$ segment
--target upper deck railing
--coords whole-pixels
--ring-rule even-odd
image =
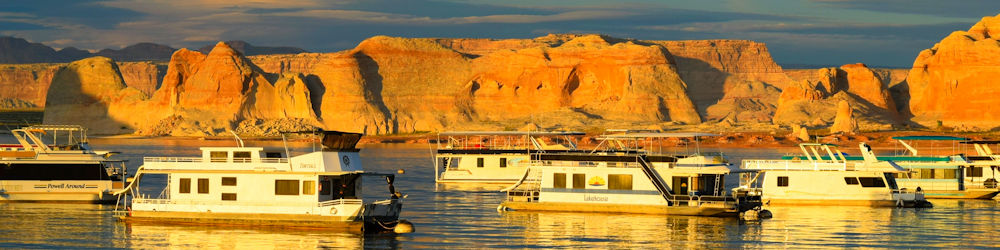
[[[235,158],[230,161],[228,158],[212,158],[206,159],[202,157],[143,157],[144,162],[179,163],[287,163],[289,162],[288,158],[260,158],[255,161],[251,158]]]
[[[843,162],[819,161],[781,160],[743,160],[743,169],[754,170],[831,170],[842,171],[855,170],[853,166]]]

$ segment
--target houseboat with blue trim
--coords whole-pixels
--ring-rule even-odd
[[[927,198],[969,199],[989,199],[995,197],[1000,190],[996,186],[997,167],[1000,162],[987,155],[975,157],[968,157],[958,149],[970,140],[966,138],[949,136],[900,136],[891,138],[904,148],[900,154],[884,155],[876,155],[878,161],[891,161],[906,169],[911,171],[895,174],[897,186],[901,189],[922,191]],[[917,143],[932,144],[951,144],[946,150],[953,153],[945,155],[936,155],[920,153]],[[845,156],[848,161],[864,161],[862,156]],[[782,159],[807,160],[806,156],[787,156]],[[941,148],[926,148],[926,151],[936,150],[940,152]],[[823,160],[831,160],[827,157]]]

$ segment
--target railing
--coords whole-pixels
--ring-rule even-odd
[[[229,205],[252,206],[266,206],[299,207],[322,207],[340,205],[358,205],[363,204],[363,201],[359,199],[343,199],[320,202],[287,202],[283,201],[279,202],[269,201],[215,201],[193,200],[154,199],[137,198],[133,200],[133,204],[151,204],[160,205],[164,204],[179,205]]]
[[[232,162],[222,159],[215,158],[210,160],[206,160],[201,157],[143,157],[144,162],[159,162],[182,163],[288,163],[288,158],[261,158],[257,161],[253,161],[249,158],[234,158]]]
[[[853,166],[849,168],[847,163],[823,162],[817,162],[793,160],[743,160],[743,169],[756,170],[838,170],[840,171],[853,170]]]
[[[363,201],[359,199],[340,199],[336,200],[332,200],[328,201],[320,202],[316,205],[319,207],[333,206],[340,205],[358,205],[363,204]]]

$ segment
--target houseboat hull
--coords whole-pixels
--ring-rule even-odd
[[[772,206],[857,206],[880,207],[898,207],[911,208],[932,207],[931,203],[924,200],[905,200],[901,201],[887,200],[840,200],[818,199],[766,199],[764,204]]]
[[[942,190],[924,190],[925,197],[931,199],[990,199],[995,197],[999,192],[995,189],[991,190],[988,189],[984,190],[964,190],[960,191]]]
[[[111,181],[81,181],[77,180],[67,181],[38,181],[20,180],[18,181],[0,181],[0,202],[34,202],[57,203],[81,203],[110,204],[116,201],[115,196],[111,194],[111,188],[116,184]]]
[[[696,216],[725,217],[735,217],[740,214],[737,210],[720,207],[713,207],[704,205],[687,207],[681,206],[653,205],[621,204],[603,204],[560,202],[532,202],[504,201],[501,206],[512,210],[535,211],[562,211],[583,212],[606,213],[624,213],[647,214],[660,214],[673,215]]]
[[[299,228],[315,228],[339,231],[364,232],[391,230],[391,225],[397,223],[402,204],[395,202],[390,204],[378,205],[367,205],[355,213],[343,215],[317,214],[291,214],[257,213],[217,212],[209,210],[201,212],[144,210],[132,210],[117,216],[121,220],[127,222],[140,222],[203,225],[207,224],[218,225],[230,225]]]

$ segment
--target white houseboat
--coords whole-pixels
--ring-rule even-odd
[[[127,193],[132,195],[131,206],[118,214],[125,221],[154,221],[258,225],[267,226],[343,229],[350,231],[391,229],[397,225],[402,205],[399,194],[393,188],[394,175],[364,171],[356,143],[361,138],[360,134],[325,131],[321,140],[322,150],[286,158],[287,151],[252,147],[203,147],[201,157],[146,157]],[[372,201],[361,199],[362,176],[381,176],[388,185],[388,199]],[[144,175],[162,174],[167,176],[167,187],[156,197],[148,197],[136,192]]]
[[[115,198],[111,193],[124,187],[124,170],[123,161],[109,160],[112,152],[92,150],[87,142],[86,129],[80,126],[68,125],[36,125],[10,131],[20,144],[10,145],[0,145],[0,202],[59,202],[82,203],[113,203]]]
[[[440,183],[461,183],[512,184],[518,181],[525,173],[530,154],[545,152],[570,152],[577,151],[576,145],[571,136],[585,135],[581,132],[513,131],[454,131],[439,133],[435,156],[435,182]],[[559,143],[547,143],[545,139],[550,139]]]
[[[895,174],[910,172],[889,161],[877,161],[866,144],[861,143],[860,148],[865,161],[848,161],[845,156],[834,144],[804,143],[799,145],[805,156],[806,160],[744,160],[741,168],[756,171],[741,174],[740,188],[762,193],[763,203],[773,205],[819,205],[823,206],[852,205],[890,207],[930,207],[931,203],[927,202],[922,193],[914,190],[902,190],[897,187]],[[824,154],[833,160],[822,160]]]
[[[675,156],[653,154],[642,152],[615,152],[611,153],[542,153],[532,155],[529,170],[518,183],[506,189],[507,199],[501,204],[500,209],[557,211],[638,213],[731,217],[740,216],[743,212],[760,209],[760,196],[744,192],[728,193],[725,187],[725,175],[731,173],[730,165],[717,160],[719,154],[708,157],[700,153]],[[611,137],[637,139],[641,137],[669,137],[688,136],[692,134],[644,134],[640,135],[617,135]],[[696,134],[702,136],[710,134]]]
[[[901,136],[892,138],[905,149],[893,154],[876,155],[878,161],[891,161],[910,171],[896,174],[896,183],[900,189],[921,190],[927,198],[980,199],[989,199],[993,197],[1000,191],[995,184],[996,179],[984,177],[994,174],[982,171],[1000,165],[1000,161],[995,160],[990,157],[980,157],[973,160],[960,149],[962,142],[968,142],[967,138],[948,136]],[[933,146],[937,144],[951,144],[950,149],[937,147],[920,147],[918,143]],[[863,161],[862,156],[845,156],[847,161]],[[806,156],[787,156],[782,159],[792,159],[805,160]],[[931,154],[926,152],[939,153],[935,151],[950,151],[952,154]],[[829,156],[824,156],[823,160],[830,160]],[[922,154],[917,148],[924,149]]]

